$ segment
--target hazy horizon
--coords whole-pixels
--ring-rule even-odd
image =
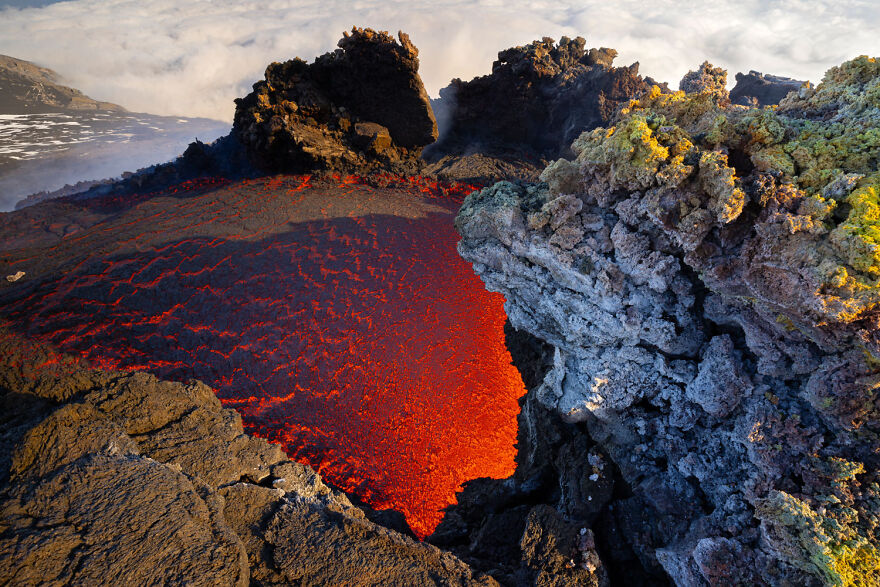
[[[408,33],[420,51],[422,77],[432,97],[454,77],[466,79],[489,72],[497,51],[547,36],[585,36],[589,47],[611,46],[620,52],[616,65],[641,62],[641,73],[676,87],[682,75],[705,60],[729,70],[731,82],[736,72],[754,70],[818,82],[826,68],[861,54],[880,55],[880,41],[877,36],[880,13],[869,1],[727,0],[711,3],[687,3],[660,0],[647,7],[634,0],[617,2],[581,1],[538,2],[487,0],[447,0],[432,2],[261,0],[227,0],[182,4],[164,0],[76,0],[45,5],[45,0],[0,1],[0,52],[56,69],[68,84],[96,98],[121,104],[132,111],[231,120],[234,109],[233,99],[245,95],[270,62],[300,57],[309,60],[334,49],[343,32],[355,25]]]

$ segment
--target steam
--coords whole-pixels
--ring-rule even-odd
[[[333,49],[342,32],[354,25],[408,32],[420,51],[422,76],[432,97],[454,77],[468,78],[488,73],[498,50],[546,36],[585,36],[589,46],[608,46],[619,50],[618,64],[640,61],[642,73],[675,86],[682,75],[706,59],[733,72],[755,70],[817,82],[828,67],[861,54],[880,55],[880,11],[864,0],[721,0],[709,2],[609,0],[436,0],[219,0],[183,3],[170,0],[74,0],[37,8],[0,10],[0,52],[32,61],[63,73],[66,82],[95,98],[118,103],[131,110],[178,116],[198,116],[230,121],[234,111],[233,99],[248,92],[269,62],[299,56],[307,60]]]

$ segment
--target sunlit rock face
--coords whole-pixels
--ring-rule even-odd
[[[666,94],[658,88],[624,108],[609,126],[585,133],[572,144],[575,161],[558,160],[543,171],[543,185],[500,183],[467,197],[455,223],[463,238],[458,248],[491,290],[504,293],[510,322],[555,346],[554,365],[535,392],[538,400],[569,422],[584,422],[593,438],[612,457],[634,494],[614,504],[615,522],[646,568],[662,569],[678,584],[875,584],[880,578],[878,459],[880,424],[880,377],[878,213],[880,141],[880,69],[876,60],[862,57],[830,70],[821,84],[789,95],[776,110],[732,106],[713,82],[695,92]],[[705,63],[703,71],[712,79],[718,72]]]
[[[224,405],[240,411],[248,431],[281,443],[291,456],[312,464],[331,483],[364,498],[372,507],[401,509],[416,534],[430,534],[462,481],[481,476],[506,477],[514,471],[517,401],[525,389],[504,345],[502,297],[485,291],[469,265],[456,254],[452,219],[468,187],[446,188],[420,180],[375,179],[373,187],[351,177],[312,182],[308,177],[281,176],[235,183],[216,180],[189,183],[157,194],[48,202],[2,217],[0,264],[4,275],[24,271],[25,277],[0,289],[0,313],[11,329],[83,357],[99,367],[146,370],[176,380],[200,379],[213,387]]]

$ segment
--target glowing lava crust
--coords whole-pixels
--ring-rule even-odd
[[[462,482],[475,477],[508,477],[514,470],[517,400],[525,391],[504,344],[502,296],[486,292],[469,265],[456,254],[453,219],[467,188],[438,186],[423,180],[390,180],[388,187],[371,187],[352,177],[319,182],[306,177],[283,176],[233,183],[218,181],[188,183],[163,193],[120,200],[58,201],[0,217],[0,268],[8,274],[25,270],[26,278],[0,287],[0,314],[12,330],[53,345],[100,368],[149,370],[161,377],[179,380],[199,378],[212,386],[225,405],[239,409],[250,432],[281,442],[292,457],[312,464],[330,482],[365,499],[372,507],[400,509],[420,537],[431,533]]]

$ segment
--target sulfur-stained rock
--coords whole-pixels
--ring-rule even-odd
[[[775,109],[732,107],[723,99],[720,73],[707,64],[687,81],[692,93],[665,93],[658,87],[624,107],[610,125],[582,134],[571,146],[577,158],[549,164],[539,185],[500,183],[468,196],[455,222],[462,238],[458,248],[491,290],[503,292],[511,324],[556,347],[552,367],[531,395],[565,422],[581,423],[617,467],[634,496],[613,502],[611,521],[646,569],[661,568],[678,584],[874,584],[880,574],[880,539],[875,521],[880,509],[880,400],[880,352],[877,313],[880,306],[880,199],[880,68],[876,59],[861,57],[831,69],[817,87],[802,86]]]

